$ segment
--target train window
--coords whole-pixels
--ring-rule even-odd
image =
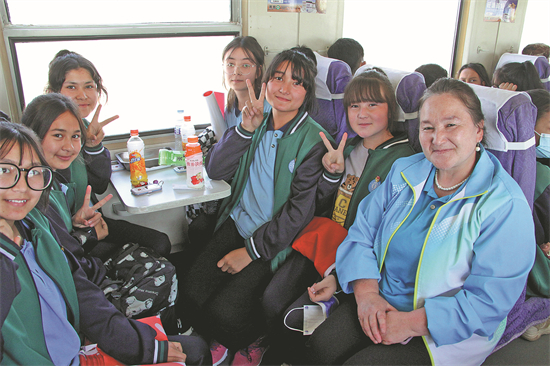
[[[230,21],[231,13],[231,0],[210,0],[206,1],[188,0],[143,0],[139,1],[125,0],[110,0],[106,1],[90,0],[52,0],[48,1],[12,0],[7,0],[11,24],[56,25],[111,24],[152,23],[177,22],[225,22]],[[30,6],[33,10],[29,11]]]
[[[59,50],[66,49],[80,53],[94,63],[103,78],[109,97],[107,104],[104,97],[99,101],[103,104],[101,119],[117,114],[121,117],[105,128],[108,140],[123,137],[136,128],[147,134],[167,133],[173,128],[177,110],[182,109],[191,116],[194,124],[205,124],[210,122],[203,93],[210,90],[222,91],[221,51],[230,40],[241,32],[240,0],[210,0],[206,1],[186,0],[143,0],[139,1],[119,0],[100,1],[96,0],[54,0],[48,1],[6,0],[0,3],[0,15],[9,22],[4,24],[4,36],[8,41],[8,52],[13,78],[16,82],[16,97],[22,107],[38,95],[43,93],[47,82],[48,64]]]
[[[103,107],[100,114],[104,118],[117,114],[121,117],[104,128],[108,135],[128,134],[131,129],[137,128],[142,132],[173,128],[178,109],[184,109],[185,113],[191,115],[192,121],[198,124],[210,122],[203,93],[209,90],[224,91],[222,84],[221,51],[233,36],[210,36],[206,37],[180,37],[104,40],[16,43],[22,86],[26,103],[43,92],[47,82],[48,64],[59,50],[68,49],[79,53],[93,62],[101,75],[108,92],[108,103],[102,98]]]
[[[413,1],[361,0],[347,0],[344,9],[343,36],[356,39],[364,47],[366,63],[407,71],[412,71],[422,64],[435,63],[448,70],[452,68],[452,61],[460,2],[459,0],[436,1],[425,0]]]
[[[548,16],[550,13],[550,2],[546,0],[530,0],[527,4],[526,13],[522,31],[519,52],[520,53],[526,45],[534,43],[542,43],[550,45],[550,34],[548,24]]]

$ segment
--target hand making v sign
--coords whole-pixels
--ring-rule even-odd
[[[342,174],[345,170],[345,160],[343,154],[344,149],[346,142],[347,137],[347,133],[344,133],[340,142],[337,149],[335,150],[330,142],[323,132],[318,133],[321,137],[328,151],[322,158],[322,162],[325,169],[329,172],[333,174]]]
[[[105,135],[103,128],[104,127],[111,122],[119,118],[118,115],[113,116],[99,123],[99,116],[102,106],[100,103],[98,106],[91,122],[87,129],[87,139],[86,146],[93,147],[101,143]]]
[[[259,98],[255,97],[254,87],[247,78],[246,82],[249,94],[250,100],[246,102],[246,104],[242,111],[243,118],[242,121],[242,127],[246,130],[250,132],[254,132],[261,124],[263,120],[263,112],[266,86],[263,82]]]
[[[97,225],[101,220],[101,213],[95,211],[100,208],[114,196],[109,194],[93,206],[90,206],[91,187],[92,186],[88,185],[82,207],[74,214],[72,220],[73,226],[81,228],[88,227],[93,227]]]

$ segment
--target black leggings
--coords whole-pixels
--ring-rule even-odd
[[[308,363],[316,365],[360,365],[430,365],[431,361],[427,350],[421,337],[415,337],[405,345],[399,344],[389,345],[376,345],[365,335],[358,320],[357,311],[357,306],[354,296],[350,295],[345,297],[337,308],[315,331],[306,342],[306,356]]]
[[[229,218],[214,234],[211,240],[203,247],[198,256],[182,280],[180,289],[179,308],[183,313],[179,314],[187,319],[198,333],[208,338],[216,340],[231,350],[238,350],[251,344],[260,336],[264,334],[266,326],[261,304],[262,293],[272,277],[270,263],[261,259],[253,261],[240,272],[234,275],[223,272],[217,267],[217,262],[231,251],[244,247],[244,240],[239,234],[233,220]]]
[[[178,342],[181,344],[183,352],[186,354],[187,358],[185,362],[186,365],[211,365],[212,363],[211,354],[210,349],[207,343],[201,338],[197,336],[176,335],[170,336],[169,334],[168,340],[172,342]]]
[[[107,224],[109,232],[108,236],[97,244],[89,253],[90,256],[97,257],[104,261],[106,260],[125,244],[130,243],[137,243],[141,246],[151,248],[164,257],[168,257],[171,249],[171,243],[168,236],[164,233],[150,228],[134,224],[121,220],[115,220],[102,216]]]

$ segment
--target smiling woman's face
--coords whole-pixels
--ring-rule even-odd
[[[482,140],[483,136],[482,122],[479,127],[475,125],[465,105],[457,98],[449,94],[439,94],[428,98],[424,103],[420,112],[420,121],[419,136],[422,149],[427,159],[437,168],[442,171],[446,171],[453,174],[466,172],[472,169],[475,163],[476,155],[476,144]]]

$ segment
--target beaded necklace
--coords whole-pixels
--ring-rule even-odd
[[[438,180],[437,175],[439,170],[437,169],[436,168],[435,175],[435,183],[438,189],[442,190],[443,191],[450,191],[455,189],[459,187],[469,178],[471,174],[469,175],[462,181],[457,184],[450,187],[444,187],[440,186]]]

